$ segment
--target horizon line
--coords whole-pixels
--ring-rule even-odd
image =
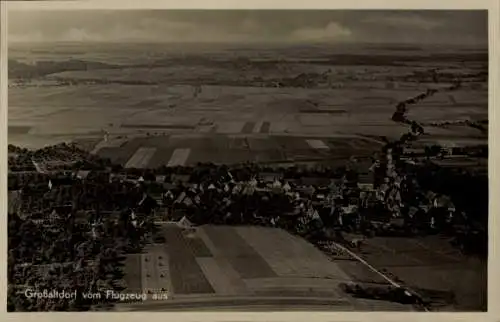
[[[193,45],[197,44],[202,45],[212,44],[217,45],[259,45],[257,44],[266,45],[338,45],[371,45],[375,46],[386,45],[398,46],[431,47],[437,46],[442,47],[446,46],[461,47],[476,47],[486,49],[490,46],[488,42],[482,43],[441,43],[401,42],[381,41],[377,42],[363,41],[337,41],[333,42],[329,41],[303,41],[283,40],[275,41],[277,40],[241,41],[191,41],[187,40],[183,41],[153,41],[149,40],[145,41],[137,39],[123,40],[118,41],[108,40],[85,40],[81,41],[37,40],[25,41],[27,40],[7,40],[7,44],[94,44],[108,44],[112,45],[127,44],[157,45],[176,44],[184,44]]]

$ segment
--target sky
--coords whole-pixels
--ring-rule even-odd
[[[368,43],[443,44],[485,45],[488,41],[487,10],[399,10],[212,10],[133,10],[119,11],[97,10],[49,11],[23,10],[19,11],[9,10],[8,27],[9,42],[50,42],[67,41],[118,42],[221,42],[225,43],[240,42],[281,42],[300,43],[309,42],[332,43]]]

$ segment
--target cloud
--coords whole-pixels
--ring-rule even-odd
[[[8,36],[8,41],[11,42],[41,42],[45,40],[45,38],[42,32],[38,31],[31,31],[33,32],[18,34],[14,34],[10,33]]]
[[[27,28],[23,25],[17,25],[9,30],[9,42],[124,42],[128,41],[139,42],[222,42],[261,41],[267,34],[262,32],[259,24],[253,20],[248,18],[235,24],[230,28],[216,23],[204,22],[183,21],[171,19],[163,19],[156,17],[139,17],[133,21],[127,21],[113,17],[100,17],[96,21],[74,20],[60,21],[57,28],[50,28],[45,24],[39,28]]]
[[[239,42],[298,42],[379,42],[452,43],[466,41],[470,42],[487,41],[487,12],[451,11],[356,10],[290,11],[192,11],[158,10],[86,11],[63,11],[9,11],[9,42],[55,42],[59,41],[136,42]]]
[[[372,24],[385,25],[396,27],[409,27],[417,29],[432,30],[442,25],[442,22],[417,15],[412,14],[410,15],[395,15],[372,17],[363,20],[363,22]]]
[[[205,26],[202,28],[193,24],[152,20],[143,21],[133,26],[125,24],[117,23],[110,25],[103,29],[98,29],[90,27],[74,27],[55,33],[33,31],[26,33],[9,33],[9,41],[14,42],[111,42],[129,41],[146,42],[168,42],[185,41],[189,42],[226,41],[234,40],[239,38],[233,32],[229,31],[220,30],[211,26]]]
[[[329,22],[325,27],[315,28],[310,28],[312,27],[298,29],[291,33],[294,40],[311,41],[339,40],[349,38],[352,34],[351,30],[335,22]]]
[[[79,42],[90,41],[97,41],[99,38],[99,36],[94,34],[89,34],[85,29],[79,28],[72,28],[66,32],[62,34],[61,38],[65,41]]]

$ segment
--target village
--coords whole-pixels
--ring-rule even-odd
[[[201,164],[195,167],[162,167],[158,169],[129,169],[110,164],[71,145],[63,144],[34,152],[10,146],[9,199],[9,230],[14,224],[17,229],[9,244],[10,280],[16,285],[24,285],[34,278],[29,272],[36,267],[45,267],[54,274],[76,274],[70,267],[87,267],[94,275],[93,284],[106,277],[99,277],[98,263],[102,252],[109,252],[120,258],[120,252],[137,250],[149,243],[165,243],[164,237],[154,232],[163,224],[174,224],[185,228],[202,225],[256,225],[281,228],[319,245],[330,239],[356,252],[361,252],[366,241],[376,236],[404,236],[409,238],[432,234],[443,234],[455,237],[457,246],[464,251],[484,252],[485,232],[478,220],[446,194],[423,189],[419,183],[419,167],[423,170],[433,157],[427,155],[419,162],[413,149],[399,155],[388,147],[382,155],[369,160],[356,160],[353,156],[343,167],[333,168],[324,166],[275,168],[250,163],[232,166]],[[20,247],[32,238],[41,239],[38,243]],[[112,250],[103,250],[101,240],[107,240]],[[81,241],[75,240],[75,230],[79,231]],[[121,239],[110,240],[110,236],[120,236]],[[436,153],[442,158],[447,151]],[[38,230],[45,232],[40,236],[35,235]]]

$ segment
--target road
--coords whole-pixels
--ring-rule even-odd
[[[380,271],[371,265],[363,259],[348,249],[337,243],[333,243],[334,245],[343,251],[347,252],[348,254],[367,267],[372,271],[380,276],[389,283],[393,286],[397,288],[402,288],[419,297],[422,298],[422,296],[413,290],[396,282]],[[424,311],[429,312],[429,310],[428,309],[424,307]]]
[[[117,305],[116,311],[150,311],[205,310],[224,309],[222,310],[268,311],[285,310],[308,310],[334,311],[355,310],[349,301],[345,300],[322,298],[286,297],[221,297],[216,297],[193,298],[179,299],[172,299],[161,301],[150,301],[134,304],[127,304]]]

